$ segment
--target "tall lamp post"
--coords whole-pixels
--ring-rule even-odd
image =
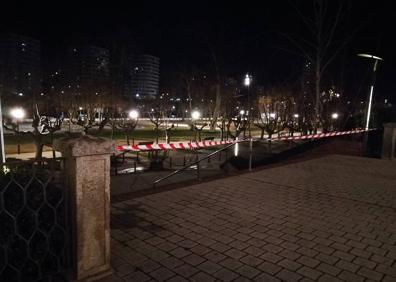
[[[251,112],[250,95],[250,85],[252,81],[252,76],[248,74],[246,74],[244,80],[244,85],[247,86],[248,94],[248,109],[246,113],[247,115],[248,122],[248,126],[249,138],[251,138],[251,133],[250,118]]]
[[[2,116],[2,103],[1,105],[2,88],[0,84],[0,141],[1,159],[1,163],[5,163],[5,154],[4,137],[4,132]]]
[[[15,108],[11,109],[10,113],[13,119],[15,119],[16,123],[17,133],[17,150],[18,156],[20,153],[20,142],[19,125],[20,121],[25,117],[25,111],[21,108]]]
[[[376,74],[378,63],[379,61],[383,61],[383,59],[377,56],[371,55],[372,54],[367,54],[361,53],[363,54],[357,54],[357,56],[367,58],[374,60],[373,65],[373,71],[371,83],[370,88],[369,99],[367,109],[366,120],[365,125],[365,129],[368,130],[369,128],[370,117],[371,113],[372,101],[374,87],[376,78]]]

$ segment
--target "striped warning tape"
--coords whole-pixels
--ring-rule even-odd
[[[137,145],[127,145],[117,146],[116,149],[118,151],[124,151],[124,150],[137,152],[140,151],[163,150],[192,149],[197,149],[216,146],[229,144],[241,142],[245,142],[249,139],[245,139],[243,140],[210,141],[192,142],[164,143],[153,144]],[[271,141],[284,141],[299,140],[316,139],[328,137],[338,136],[352,134],[360,133],[368,131],[377,130],[375,129],[370,129],[366,130],[362,129],[355,129],[357,130],[343,131],[339,131],[326,133],[322,133],[307,135],[296,136],[280,137],[268,139],[266,140]],[[257,141],[260,139],[253,139]]]
[[[140,151],[161,150],[165,150],[188,149],[196,149],[215,146],[221,145],[230,144],[234,142],[233,140],[229,140],[225,141],[212,141],[190,142],[168,143],[149,144],[143,145],[133,145],[117,146],[116,149],[118,151],[128,150],[131,151]]]
[[[268,140],[275,141],[285,141],[298,140],[315,139],[327,137],[339,136],[343,135],[354,134],[360,133],[368,131],[377,130],[375,129],[367,129],[369,130],[361,129],[355,129],[357,130],[343,131],[339,131],[324,133],[313,134],[309,135],[293,136],[281,137],[268,139]]]

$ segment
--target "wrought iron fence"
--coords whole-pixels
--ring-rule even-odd
[[[70,264],[68,252],[69,231],[67,213],[68,201],[60,176],[63,159],[46,159],[39,161],[23,161],[0,164],[0,281],[67,281],[67,271]]]

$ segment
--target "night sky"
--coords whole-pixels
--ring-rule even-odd
[[[256,83],[266,86],[282,84],[296,81],[301,73],[303,59],[291,51],[298,51],[283,35],[306,38],[308,32],[295,8],[309,16],[311,12],[311,1],[261,1],[261,5],[256,1],[239,1],[233,4],[228,1],[159,1],[107,1],[102,4],[98,1],[85,4],[69,1],[64,3],[40,4],[36,1],[28,5],[19,4],[1,8],[3,12],[0,18],[0,31],[18,33],[35,37],[42,41],[43,60],[50,64],[58,61],[67,46],[74,44],[92,44],[109,48],[116,45],[123,45],[138,52],[153,54],[161,58],[162,73],[172,70],[188,68],[192,66],[207,69],[209,73],[213,66],[209,50],[216,50],[222,69],[226,73],[241,78],[247,71],[253,74]],[[395,21],[396,10],[392,5],[392,1],[348,1],[348,14],[337,33],[336,44],[349,41],[329,70],[326,76],[343,83],[347,95],[366,95],[371,63],[355,55],[360,52],[373,53],[385,59],[379,70],[377,85],[377,96],[390,98],[396,103],[396,96],[393,85],[396,47],[394,38],[396,26]]]

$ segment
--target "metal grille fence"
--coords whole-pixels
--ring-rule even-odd
[[[67,216],[67,197],[60,178],[60,174],[63,160],[58,158],[38,161],[25,161],[0,164],[0,281],[67,281],[67,270],[70,265],[67,244],[69,237],[69,232]]]

